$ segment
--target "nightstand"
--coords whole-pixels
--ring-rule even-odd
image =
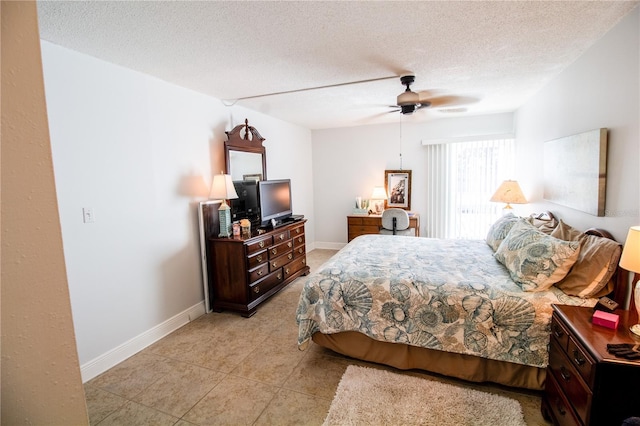
[[[634,339],[629,331],[629,325],[637,323],[637,316],[635,312],[619,310],[614,312],[620,316],[620,322],[615,330],[592,324],[591,319],[594,312],[592,308],[560,305],[555,305],[552,319],[549,362],[541,410],[544,417],[557,425],[620,425],[625,418],[636,416],[640,416],[640,361],[632,361],[617,357],[607,352],[607,343],[640,343]]]

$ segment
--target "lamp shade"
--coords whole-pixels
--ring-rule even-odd
[[[374,187],[371,197],[372,200],[385,200],[387,199],[387,195],[385,190],[383,187],[377,186],[379,187]]]
[[[209,199],[220,199],[224,200],[229,199],[234,199],[238,198],[231,176],[225,174],[215,175],[212,184]]]
[[[640,226],[633,226],[630,227],[620,260],[619,265],[626,270],[636,273],[640,273]]]
[[[490,201],[495,202],[503,202],[507,204],[506,208],[511,208],[508,204],[526,204],[527,202],[526,198],[525,198],[517,181],[511,180],[505,180],[490,199]]]

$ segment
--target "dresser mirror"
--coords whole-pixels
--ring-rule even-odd
[[[254,127],[248,125],[248,120],[245,120],[245,124],[236,126],[230,131],[226,132],[228,139],[224,145],[225,151],[226,173],[231,175],[233,181],[248,180],[267,180],[266,165],[266,151],[262,143],[264,139]]]

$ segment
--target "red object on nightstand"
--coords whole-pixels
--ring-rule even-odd
[[[619,321],[619,315],[598,310],[594,312],[592,319],[592,324],[603,326],[612,329],[617,329]]]

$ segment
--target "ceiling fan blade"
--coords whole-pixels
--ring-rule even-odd
[[[455,106],[466,105],[478,102],[480,99],[476,97],[467,96],[447,95],[442,96],[438,96],[429,98],[420,98],[421,101],[429,102],[431,108],[435,108],[450,107]]]

